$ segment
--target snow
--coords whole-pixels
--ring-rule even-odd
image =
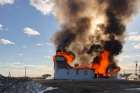
[[[55,90],[56,92],[58,88],[57,87],[45,86],[31,79],[23,78],[19,79],[21,78],[8,78],[0,76],[0,93],[44,93],[49,92],[54,93]]]
[[[130,88],[128,89],[124,89],[127,91],[140,91],[140,88]]]
[[[57,89],[59,88],[51,87],[47,87],[47,88],[37,93],[42,93],[53,90]]]

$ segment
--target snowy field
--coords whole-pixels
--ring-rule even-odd
[[[82,81],[64,80],[34,80],[27,78],[10,78],[0,77],[0,93],[140,93],[140,81],[131,81],[113,80],[108,80],[104,79],[88,81]]]

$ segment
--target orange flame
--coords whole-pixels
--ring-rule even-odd
[[[97,75],[108,76],[107,73],[107,69],[109,66],[110,62],[109,61],[109,57],[110,53],[109,52],[105,50],[105,51],[102,52],[100,56],[100,60],[101,59],[99,63],[100,64],[94,63],[93,62],[92,67],[95,71],[95,72]]]
[[[63,56],[65,58],[68,65],[71,65],[75,58],[75,56],[70,52],[62,51],[58,51],[60,52],[57,52],[55,56]],[[55,58],[55,57],[54,56],[54,58]]]
[[[94,71],[97,75],[97,77],[110,77],[117,74],[120,70],[120,69],[119,67],[113,68],[110,70],[110,68],[109,68],[111,64],[110,60],[109,56],[110,58],[110,52],[106,50],[105,50],[102,52],[101,53],[99,57],[100,60],[97,61],[96,59],[97,62],[92,63],[92,67],[90,64],[83,64],[85,65],[79,64],[74,64],[76,65],[72,68],[79,69],[93,69]],[[72,66],[72,64],[75,58],[74,54],[70,52],[64,51],[60,50],[62,51],[57,51],[55,56],[53,57],[55,61],[56,56],[64,57],[65,60],[69,66]]]

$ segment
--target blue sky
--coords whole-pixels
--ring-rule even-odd
[[[41,3],[35,4],[31,1],[37,1],[37,0],[0,0],[0,74],[7,75],[9,71],[14,76],[23,76],[24,74],[24,67],[26,66],[28,70],[28,75],[31,76],[37,76],[46,73],[53,73],[53,65],[52,58],[51,58],[55,53],[55,49],[53,44],[51,41],[51,39],[54,33],[59,29],[59,25],[57,21],[54,16],[50,13],[51,7],[51,6],[44,5],[43,0],[39,0],[38,1],[42,1]],[[134,66],[134,61],[136,60],[140,61],[140,14],[139,14],[133,18],[129,24],[127,30],[126,36],[126,40],[124,46],[123,52],[122,54],[118,56],[119,64],[121,66],[122,70],[135,67]]]

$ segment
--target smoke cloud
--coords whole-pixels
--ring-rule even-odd
[[[54,43],[56,46],[57,50],[65,50],[74,52],[76,56],[76,61],[80,64],[89,64],[97,59],[101,52],[105,50],[110,51],[111,55],[110,59],[114,67],[115,61],[114,57],[121,53],[123,47],[124,37],[125,32],[127,24],[132,17],[136,14],[137,10],[137,6],[138,0],[54,0],[54,6],[55,16],[56,16],[60,23],[61,27],[60,31],[56,32],[53,39]]]

